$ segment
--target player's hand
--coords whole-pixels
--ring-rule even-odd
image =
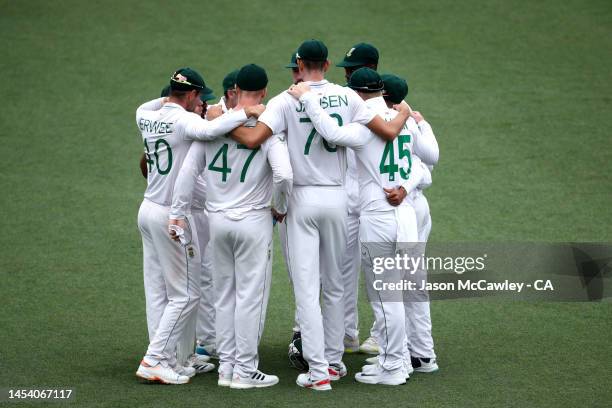
[[[286,216],[286,213],[284,214],[278,212],[273,208],[271,208],[272,215],[274,219],[278,222],[282,223],[284,220]]]
[[[410,116],[418,123],[424,119],[423,115],[418,111],[411,111]]]
[[[244,108],[246,116],[248,117],[252,117],[257,118],[265,111],[265,105],[261,104],[256,105],[247,107]]]
[[[213,105],[215,106],[208,106],[206,113],[206,118],[209,122],[220,116],[223,114],[222,107],[217,105]]]
[[[298,99],[304,94],[310,91],[311,89],[308,84],[304,82],[300,82],[300,83],[292,85],[288,90],[287,92],[292,96],[297,99]]]
[[[387,188],[383,188],[383,189],[387,195],[387,201],[393,206],[397,206],[401,204],[404,199],[407,195],[407,193],[405,189],[401,186],[400,187],[391,189]]]
[[[186,223],[184,219],[170,219],[168,224],[169,230],[168,230],[170,238],[174,240],[175,241],[179,241],[179,236],[175,231],[170,229],[170,226],[175,225],[183,230],[185,230],[186,226]]]
[[[393,105],[393,109],[397,110],[398,112],[410,115],[412,111],[411,110],[410,106],[404,101],[403,101],[399,104]]]

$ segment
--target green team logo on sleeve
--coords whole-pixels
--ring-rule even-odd
[[[208,167],[208,170],[222,173],[222,182],[227,182],[227,176],[232,170],[228,163],[228,154],[229,144],[225,143],[221,147],[217,152]],[[248,170],[249,167],[254,157],[260,149],[259,147],[252,149],[248,149],[245,145],[239,144],[236,149],[250,150],[251,152],[244,163],[240,175],[240,182],[245,182]],[[216,164],[218,160],[222,161],[220,167]]]
[[[388,141],[385,146],[379,165],[380,175],[389,174],[389,181],[395,181],[395,176],[399,170],[399,175],[402,179],[407,180],[411,171],[412,162],[411,159],[411,151],[405,144],[410,143],[411,139],[411,135],[399,135],[396,140],[393,141]],[[397,141],[399,151],[399,159],[406,157],[408,160],[409,165],[407,170],[403,168],[399,168],[399,166],[395,161],[395,142]]]
[[[149,174],[152,170],[154,164],[160,175],[165,175],[169,173],[172,167],[173,159],[172,149],[169,144],[165,139],[161,138],[157,140],[154,145],[153,160],[152,158],[147,139],[145,137],[144,142],[145,152],[145,156],[148,167]],[[160,166],[160,155],[159,155],[161,151],[166,151],[167,161],[166,166],[162,169]],[[166,148],[161,149],[162,145]]]

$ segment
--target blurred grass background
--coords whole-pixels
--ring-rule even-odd
[[[379,72],[393,72],[409,80],[409,102],[433,124],[442,154],[427,194],[433,215],[433,241],[612,241],[612,161],[611,118],[612,4],[608,1],[487,1],[271,2],[238,0],[233,2],[37,1],[0,1],[0,90],[2,221],[1,250],[0,387],[56,387],[75,388],[73,405],[93,407],[147,407],[219,405],[244,406],[375,406],[454,407],[501,406],[540,407],[610,406],[612,398],[610,375],[612,308],[611,304],[496,303],[473,300],[436,302],[432,306],[435,341],[441,369],[436,375],[414,375],[405,387],[368,387],[346,378],[325,396],[299,390],[285,356],[292,322],[293,298],[277,244],[272,293],[261,353],[263,370],[280,375],[280,385],[264,390],[237,392],[217,388],[215,375],[201,376],[182,388],[142,385],[133,375],[147,344],[140,239],[135,219],[145,185],[137,167],[142,145],[133,117],[137,105],[157,95],[175,68],[190,65],[203,73],[207,83],[220,95],[224,74],[251,61],[267,68],[271,96],[290,85],[289,71],[283,68],[300,42],[311,37],[324,40],[335,64],[354,43],[368,41],[380,50]],[[372,320],[368,304],[360,304],[363,339]],[[363,356],[346,357],[351,374],[362,365]],[[343,84],[344,71],[332,67],[327,78]]]

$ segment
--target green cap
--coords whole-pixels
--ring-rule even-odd
[[[238,74],[239,70],[240,69],[236,69],[225,76],[222,83],[224,93],[233,88],[236,84],[236,78]]]
[[[324,43],[318,40],[311,39],[303,42],[298,49],[296,54],[296,58],[311,61],[326,61],[328,56],[328,50]]]
[[[358,43],[352,47],[345,55],[343,60],[335,66],[340,67],[352,67],[370,65],[378,65],[379,55],[378,51],[373,45],[366,43]]]
[[[206,92],[202,91],[200,94],[200,99],[204,102],[216,99],[216,97],[213,93],[213,92],[209,90],[211,92]],[[171,85],[167,85],[167,86],[163,88],[161,92],[160,97],[165,97],[169,96],[171,87],[169,86]]]
[[[353,72],[349,79],[348,83],[348,87],[356,91],[368,93],[373,92],[382,91],[384,87],[383,81],[377,72],[372,69],[365,67],[360,68]]]
[[[176,71],[172,74],[170,81],[170,86],[172,90],[180,91],[184,91],[199,90],[204,93],[213,91],[206,87],[203,77],[196,71],[190,68],[181,68]]]
[[[266,88],[268,81],[267,75],[264,69],[258,65],[252,64],[248,64],[241,68],[237,75],[236,82],[236,86],[242,90],[249,91],[258,91]]]
[[[201,98],[202,102],[205,102],[216,99],[217,98],[214,94],[213,92],[206,92],[208,93],[202,92],[200,95],[200,100]]]
[[[296,55],[297,53],[297,51],[293,53],[291,57],[291,61],[289,64],[285,65],[285,68],[298,68]]]
[[[408,93],[408,85],[406,81],[402,78],[398,76],[391,74],[385,74],[381,76],[384,84],[383,97],[387,100],[396,104],[400,103],[404,100]]]
[[[164,87],[161,92],[160,97],[165,97],[169,96],[170,92],[170,85],[168,85]]]

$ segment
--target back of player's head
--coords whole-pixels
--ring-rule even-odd
[[[255,64],[249,64],[242,67],[239,71],[236,78],[236,87],[243,91],[259,91],[265,89],[268,83],[268,78],[265,70],[261,67]]]
[[[297,56],[296,58],[297,51],[293,53],[292,54],[289,64],[285,65],[285,68],[297,69],[298,68],[297,61]]]
[[[328,58],[328,50],[325,44],[319,40],[312,39],[303,42],[299,47],[296,53],[296,64],[299,59],[303,62],[305,68],[309,70],[323,70]]]
[[[370,93],[379,92],[383,90],[384,86],[383,82],[380,76],[377,72],[372,69],[364,67],[354,71],[350,77],[347,85],[352,89],[358,92],[366,93]]]
[[[166,97],[170,95],[170,85],[168,85],[164,87],[161,92],[160,97]]]
[[[348,50],[341,62],[336,65],[338,67],[351,68],[364,67],[368,67],[376,69],[379,61],[379,52],[373,45],[363,42],[355,45]]]
[[[406,97],[408,93],[408,85],[406,80],[396,75],[390,74],[385,74],[380,76],[384,84],[383,96],[385,100],[394,104],[398,104],[402,102]]]
[[[236,84],[236,78],[238,74],[239,70],[240,69],[236,69],[225,76],[222,82],[222,84],[225,97],[226,96],[227,96],[228,89],[229,90],[234,88]]]

